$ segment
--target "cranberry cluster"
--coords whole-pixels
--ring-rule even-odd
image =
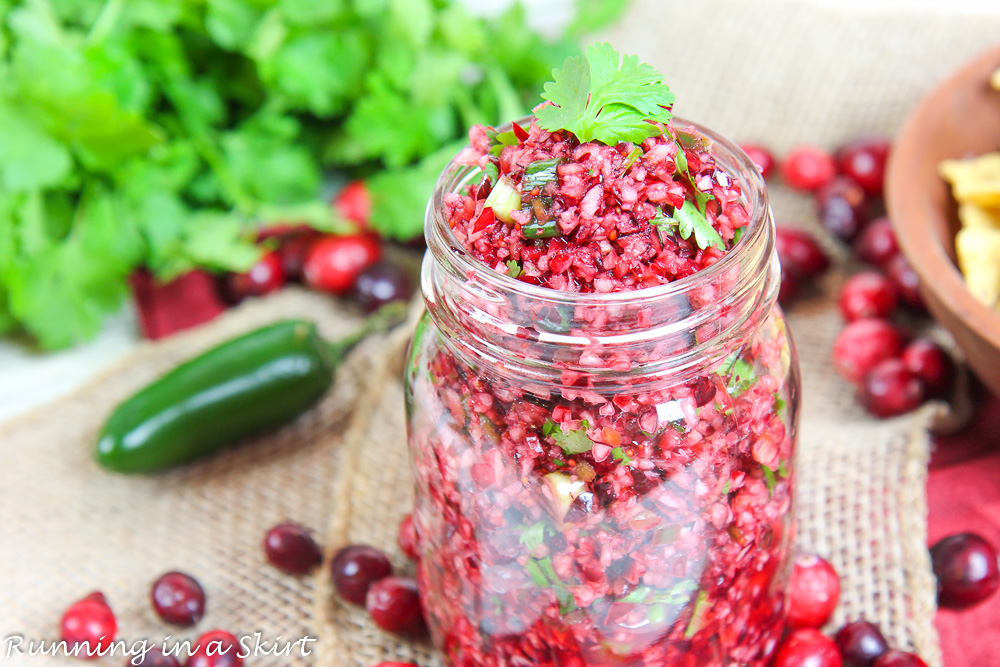
[[[65,611],[61,623],[61,637],[70,650],[77,649],[77,656],[86,659],[95,659],[106,653],[113,644],[117,630],[117,620],[104,594],[95,592],[74,603]],[[153,609],[163,622],[180,627],[193,627],[205,616],[206,593],[196,579],[185,573],[174,571],[162,575],[153,583],[150,596]],[[296,523],[286,522],[269,529],[264,540],[265,556],[274,567],[289,574],[305,574],[322,562],[322,552],[308,529]],[[217,629],[201,634],[194,643],[192,652],[184,663],[184,667],[238,667],[243,664],[238,637],[226,631]],[[139,663],[128,660],[125,664],[149,667],[181,667],[179,658],[154,647],[143,655]]]
[[[783,179],[790,187],[815,194],[819,218],[826,229],[842,241],[851,243],[857,257],[871,266],[848,278],[841,289],[837,303],[847,325],[836,340],[833,348],[834,366],[839,374],[857,386],[859,399],[871,414],[882,418],[900,415],[915,409],[928,398],[939,398],[948,394],[954,374],[954,364],[941,346],[925,337],[909,342],[905,333],[890,322],[901,303],[917,313],[924,312],[917,276],[901,253],[889,219],[877,213],[883,209],[884,170],[891,145],[883,138],[867,137],[845,144],[832,155],[815,147],[803,146],[791,150],[780,167]],[[781,304],[788,305],[801,285],[826,270],[830,262],[814,239],[803,231],[779,227],[775,244],[782,266]],[[767,179],[776,169],[774,155],[758,145],[742,146]]]
[[[415,637],[425,635],[427,630],[416,581],[409,577],[394,576],[392,565],[384,552],[368,545],[351,545],[338,550],[331,563],[333,583],[338,593],[348,602],[365,606],[375,624],[384,630],[405,637]],[[417,560],[417,540],[411,515],[407,515],[400,523],[398,537],[399,547],[411,559]],[[403,663],[383,663],[382,667]]]
[[[891,649],[877,626],[864,620],[858,620],[847,623],[831,639],[820,632],[819,628],[827,623],[838,602],[840,591],[839,577],[829,562],[814,554],[803,554],[796,558],[788,592],[787,633],[778,647],[772,665],[776,667],[927,667],[917,655],[895,649]]]

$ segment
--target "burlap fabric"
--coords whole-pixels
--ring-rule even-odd
[[[366,542],[387,549],[401,570],[409,568],[395,544],[396,523],[412,503],[399,372],[406,331],[366,343],[348,360],[323,404],[288,429],[175,472],[155,477],[129,478],[103,473],[90,459],[94,435],[110,409],[122,398],[178,362],[238,332],[284,316],[313,317],[328,336],[348,332],[359,318],[323,297],[293,291],[246,305],[203,329],[143,347],[121,365],[80,392],[0,428],[0,634],[52,639],[57,635],[59,615],[69,602],[99,587],[110,597],[126,639],[190,638],[214,626],[271,640],[319,637],[313,657],[257,657],[247,664],[367,666],[385,659],[411,659],[428,666],[440,664],[429,647],[402,642],[377,631],[362,611],[344,606],[334,598],[325,568],[313,577],[290,578],[265,565],[260,544],[265,528],[289,517],[317,528],[328,552],[347,542]],[[766,0],[635,1],[623,24],[607,36],[620,48],[634,52],[664,71],[678,94],[678,112],[738,139],[754,139],[781,151],[804,140],[831,146],[862,131],[895,132],[908,109],[935,80],[1000,35],[1000,18],[845,12]],[[879,622],[895,644],[916,648],[932,667],[941,664],[933,626],[934,596],[926,549],[924,482],[929,448],[925,430],[935,408],[890,421],[874,422],[858,408],[847,385],[833,375],[828,352],[841,324],[830,299],[850,268],[843,250],[828,244],[841,265],[789,313],[803,366],[804,405],[798,466],[798,532],[801,547],[827,555],[844,577],[843,599],[833,623],[860,616]],[[208,616],[192,631],[166,627],[156,620],[148,601],[148,586],[159,573],[178,568],[199,577],[208,592]],[[809,201],[774,187],[772,197],[778,218],[814,225]],[[68,664],[68,659],[11,658],[14,665]]]

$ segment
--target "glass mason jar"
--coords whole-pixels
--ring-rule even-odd
[[[783,593],[791,567],[793,456],[799,400],[798,362],[776,298],[779,282],[773,219],[761,176],[739,147],[703,128],[692,126],[709,140],[717,166],[740,183],[751,222],[731,252],[699,273],[663,286],[618,293],[569,293],[536,286],[500,274],[479,263],[452,235],[442,197],[479,181],[479,169],[453,163],[444,170],[427,211],[422,287],[427,309],[412,342],[406,378],[408,427],[416,483],[415,525],[419,540],[418,580],[431,633],[447,664],[456,666],[765,665],[779,638],[785,613]]]

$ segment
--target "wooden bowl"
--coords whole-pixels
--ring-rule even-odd
[[[1000,45],[980,55],[930,92],[911,114],[897,140],[891,155],[886,178],[886,199],[889,213],[902,251],[920,278],[922,294],[929,310],[936,320],[950,332],[965,355],[970,368],[995,394],[1000,395],[1000,315],[977,301],[967,289],[955,260],[954,237],[960,225],[949,185],[937,174],[940,160],[980,155],[1000,149],[1000,92],[989,87],[989,77],[1000,65]]]

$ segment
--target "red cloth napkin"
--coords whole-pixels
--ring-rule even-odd
[[[957,435],[935,439],[928,484],[929,524],[928,528],[930,545],[949,534],[974,531],[1000,549],[1000,400],[987,396],[985,390],[977,390],[981,397],[980,405],[970,425]],[[936,623],[940,635],[945,667],[1000,667],[1000,593],[975,607],[960,611],[938,611]]]
[[[226,310],[226,305],[219,296],[215,277],[207,272],[199,270],[191,271],[168,283],[159,283],[147,270],[138,270],[131,276],[130,282],[139,317],[140,328],[144,337],[155,340],[209,321]]]

